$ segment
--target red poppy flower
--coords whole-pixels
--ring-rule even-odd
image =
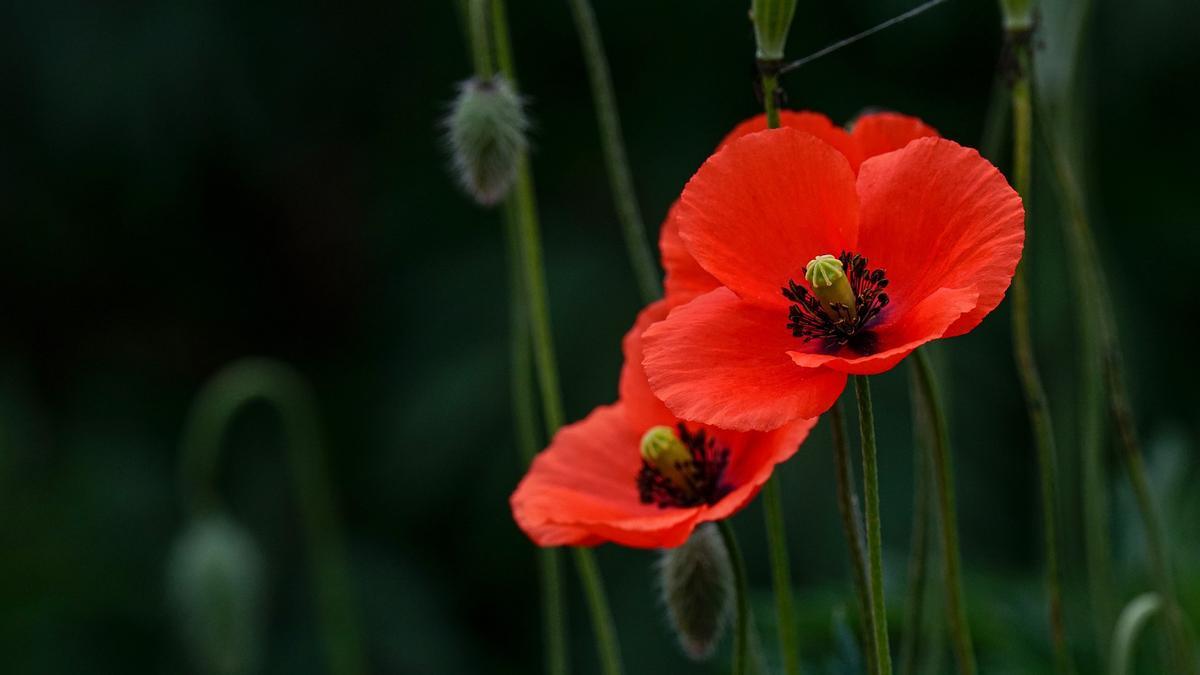
[[[971,331],[1001,300],[1010,282],[1024,243],[1022,202],[1000,173],[974,151],[940,138],[919,138],[897,150],[862,159],[856,176],[853,153],[887,145],[894,129],[863,131],[864,145],[840,149],[812,134],[785,128],[735,137],[710,157],[687,185],[672,215],[685,251],[719,286],[679,307],[645,333],[645,366],[653,390],[678,417],[739,430],[772,430],[794,419],[824,413],[842,391],[848,374],[875,374],[889,369],[922,343]],[[815,269],[831,273],[816,288],[805,276]],[[694,271],[680,277],[696,280]]]
[[[734,432],[678,420],[650,391],[642,366],[641,335],[648,326],[666,317],[669,307],[664,300],[644,308],[623,342],[625,361],[620,380],[620,400],[615,404],[596,408],[586,419],[560,429],[547,449],[538,455],[509,501],[518,526],[539,546],[592,545],[606,541],[642,548],[678,546],[684,542],[699,523],[727,518],[751,500],[771,474],[774,466],[792,456],[815,422],[812,418],[793,421],[771,432]],[[664,436],[683,455],[658,463],[642,453],[643,442],[649,430]]]

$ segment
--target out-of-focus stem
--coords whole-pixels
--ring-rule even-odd
[[[612,80],[597,21],[589,0],[568,0],[579,36],[593,97],[607,170],[618,217],[621,225],[634,275],[644,301],[649,303],[662,295],[657,269],[635,194],[614,94]]]
[[[1109,667],[1109,675],[1132,675],[1132,660],[1137,639],[1145,625],[1162,607],[1161,599],[1155,593],[1144,593],[1131,600],[1122,611],[1114,629],[1111,644]]]
[[[1071,672],[1071,659],[1066,645],[1061,588],[1057,519],[1057,489],[1058,481],[1055,440],[1049,405],[1034,353],[1028,283],[1025,276],[1029,257],[1028,248],[1025,256],[1017,268],[1012,287],[1012,323],[1014,354],[1026,400],[1040,471],[1044,543],[1047,559],[1045,583],[1047,592],[1049,623],[1057,671],[1060,675]],[[1012,83],[1011,96],[1013,127],[1013,174],[1015,187],[1023,199],[1027,215],[1030,207],[1031,174],[1032,105],[1030,91],[1030,58],[1027,39],[1013,40],[1017,71]],[[1107,564],[1102,551],[1088,550],[1089,577],[1094,582]],[[1108,589],[1096,589],[1093,583],[1093,593],[1100,592],[1094,599],[1107,595]],[[1090,540],[1096,541],[1098,533],[1088,532]],[[1085,486],[1086,491],[1096,486]]]
[[[854,586],[863,623],[863,649],[869,672],[875,673],[874,621],[871,609],[870,592],[862,520],[857,497],[848,440],[845,428],[842,404],[839,398],[830,410],[830,422],[834,454],[834,462],[839,510],[846,539]]]
[[[718,522],[720,533],[727,549],[734,573],[736,601],[736,622],[734,640],[732,667],[732,675],[743,675],[747,673],[748,662],[749,624],[750,618],[747,580],[744,560],[732,526],[727,519]]]
[[[310,556],[309,562],[319,622],[330,672],[336,675],[361,675],[367,671],[352,596],[352,588],[340,525],[326,471],[314,395],[302,376],[286,364],[266,359],[250,358],[231,363],[211,378],[197,395],[184,430],[180,466],[193,513],[205,513],[218,505],[215,479],[224,435],[235,416],[249,404],[260,400],[271,405],[284,428],[296,499]]]
[[[880,675],[891,675],[892,671],[883,580],[881,526],[877,454],[875,428],[869,381],[865,375],[854,375],[857,398],[860,427],[868,554],[869,558],[871,611],[873,619],[876,672]]]
[[[970,628],[967,618],[965,596],[963,588],[952,460],[950,450],[948,430],[935,374],[927,356],[923,350],[919,349],[913,353],[914,370],[925,406],[926,419],[930,422],[932,442],[930,453],[941,535],[946,606],[950,632],[959,671],[963,675],[974,675],[977,670]]]
[[[928,564],[929,515],[931,495],[928,488],[931,469],[929,458],[934,444],[932,422],[929,418],[927,402],[919,382],[919,376],[915,372],[910,384],[914,429],[914,456],[913,519],[908,570],[908,599],[899,670],[900,675],[914,675],[920,655],[922,628]]]
[[[777,476],[772,476],[765,485],[762,493],[770,554],[778,620],[778,629],[785,675],[797,675],[800,671],[799,658],[786,536],[783,513],[782,499]]]

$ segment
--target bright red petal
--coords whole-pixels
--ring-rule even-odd
[[[940,289],[910,309],[900,314],[893,323],[880,325],[876,330],[878,342],[876,352],[866,356],[857,356],[844,349],[836,355],[820,353],[815,343],[805,343],[789,354],[795,364],[806,367],[828,367],[844,373],[868,375],[880,373],[890,369],[920,345],[944,336],[949,327],[964,314],[974,309],[978,303],[978,293],[971,289]]]
[[[826,368],[813,369],[797,367],[786,353],[796,342],[786,327],[786,309],[766,309],[738,299],[730,290],[722,287],[672,311],[668,318],[651,326],[643,335],[645,353],[643,362],[652,389],[678,417],[734,430],[773,430],[799,418],[814,418],[829,408],[845,386],[846,375]]]
[[[748,135],[734,141],[708,159],[683,190],[677,210],[680,233],[690,253],[703,268],[744,299],[771,307],[787,307],[780,290],[791,279],[802,279],[806,263],[819,254],[853,250],[857,239],[858,210],[853,171],[844,156],[812,135],[790,129],[775,129]]]
[[[836,125],[823,114],[809,111],[785,111],[780,112],[780,126],[808,133],[829,144],[846,156],[855,169],[861,161],[857,144],[846,130]],[[717,149],[720,150],[733,141],[744,136],[767,129],[766,114],[759,114],[744,121],[737,126],[722,140]]]
[[[939,135],[937,131],[917,118],[892,112],[882,112],[862,115],[854,122],[850,133],[856,145],[861,162],[878,155],[904,148],[911,141],[924,137],[935,137]],[[854,167],[857,172],[860,167],[856,164]]]
[[[697,508],[664,508],[640,502],[635,479],[641,466],[640,437],[629,425],[621,404],[598,408],[584,420],[561,429],[546,450],[540,453],[510,499],[516,524],[540,546],[581,545],[596,542],[596,537],[635,547],[674,546],[684,541],[696,523]]]
[[[677,420],[663,402],[657,398],[651,390],[642,364],[643,356],[643,333],[653,324],[666,318],[670,309],[669,300],[664,299],[651,304],[640,312],[634,325],[624,337],[623,344],[624,363],[621,371],[619,388],[621,400],[631,427],[644,430],[657,425],[673,426]]]
[[[976,152],[944,139],[931,138],[914,141],[901,150],[872,158],[863,163],[858,182],[861,212],[858,252],[869,259],[869,267],[886,269],[892,313],[907,311],[942,288],[971,289],[978,293],[977,305],[958,318],[944,333],[947,337],[969,332],[1000,302],[1013,276],[1024,242],[1024,213],[1020,198],[997,169]],[[932,334],[937,328],[931,325],[926,333]]]
[[[679,226],[677,218],[678,201],[671,208],[660,230],[659,245],[665,274],[664,285],[666,299],[672,306],[685,303],[697,296],[712,290],[722,285],[699,265],[687,250],[679,234]]]

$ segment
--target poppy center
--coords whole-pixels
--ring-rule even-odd
[[[683,423],[678,423],[675,429],[665,426],[655,426],[644,434],[641,445],[642,465],[636,478],[640,501],[646,504],[656,503],[660,508],[675,507],[692,507],[704,504],[713,505],[732,490],[723,480],[729,457],[729,449],[721,446],[702,429],[694,433],[689,432]]]
[[[787,287],[782,289],[783,295],[793,303],[789,308],[787,326],[794,336],[806,342],[818,340],[824,349],[835,352],[845,346],[860,354],[870,354],[875,351],[876,339],[871,327],[890,300],[884,290],[889,284],[883,269],[868,269],[866,257],[843,251],[839,256],[819,255],[806,266],[805,277],[812,290],[789,279]]]

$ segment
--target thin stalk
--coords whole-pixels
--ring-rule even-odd
[[[891,675],[892,671],[883,580],[881,526],[876,438],[869,379],[863,375],[854,375],[860,427],[868,552],[869,556],[871,612],[873,616],[875,656],[878,675]]]
[[[657,269],[637,202],[620,124],[610,72],[596,18],[588,0],[568,0],[578,33],[591,87],[607,170],[617,213],[621,225],[634,275],[644,301],[652,302],[661,296],[661,286]]]
[[[491,55],[490,38],[488,28],[488,13],[486,9],[487,0],[468,0],[468,24],[470,32],[471,50],[476,77],[483,79],[489,79],[494,74]]]
[[[746,675],[749,658],[748,651],[750,617],[747,580],[744,560],[733,529],[727,518],[726,519],[718,522],[719,530],[731,560],[735,581],[736,605],[736,621],[732,662],[732,675]]]
[[[1057,673],[1064,674],[1074,671],[1066,642],[1062,600],[1057,519],[1058,487],[1057,456],[1051,412],[1034,353],[1028,283],[1025,276],[1028,258],[1019,263],[1013,282],[1012,303],[1012,325],[1014,354],[1026,400],[1039,466],[1041,488],[1044,544],[1047,558],[1046,577],[1049,623]],[[1013,173],[1016,189],[1023,199],[1027,215],[1030,207],[1031,172],[1032,106],[1030,88],[1030,55],[1026,41],[1014,41],[1018,70],[1011,89],[1013,128]],[[1093,598],[1097,611],[1103,607],[1109,588],[1096,588],[1095,584],[1109,569],[1107,551],[1095,545],[1088,547],[1087,556]],[[1087,539],[1094,543],[1104,541],[1101,531],[1095,531],[1101,521],[1089,520],[1085,525]],[[1103,490],[1103,486],[1085,485],[1085,491]]]
[[[762,72],[761,79],[764,110],[766,115],[768,128],[776,128],[780,126],[780,113],[778,103],[779,80],[777,72]]]
[[[514,427],[519,453],[524,465],[528,465],[536,454],[539,446],[537,434],[536,399],[533,389],[529,323],[527,318],[526,301],[522,283],[523,271],[520,263],[516,209],[511,199],[505,202],[505,224],[508,248],[510,302],[510,393],[513,407]],[[538,548],[538,575],[540,590],[545,671],[551,675],[565,675],[568,671],[565,604],[563,600],[560,559],[560,551],[552,548]]]
[[[853,468],[845,426],[842,405],[840,398],[830,410],[830,416],[839,511],[848,548],[854,586],[863,623],[863,648],[869,673],[876,673],[874,621],[871,607],[869,582],[862,519],[859,507],[853,474]]]
[[[767,482],[763,491],[765,517],[770,554],[778,620],[778,631],[783,661],[784,671],[787,675],[797,675],[800,671],[799,655],[790,574],[790,569],[784,521],[782,500],[778,477],[772,476]]]
[[[963,589],[952,461],[947,424],[935,375],[925,351],[918,348],[913,355],[914,368],[932,433],[931,455],[938,516],[941,532],[943,567],[945,583],[945,598],[951,638],[959,671],[963,675],[975,675],[977,669],[969,623],[967,619],[965,596]]]
[[[1128,603],[1121,613],[1113,632],[1109,662],[1111,675],[1130,675],[1133,671],[1133,657],[1137,639],[1146,623],[1161,609],[1163,603],[1155,593],[1145,593],[1138,596]]]
[[[522,271],[521,284],[527,299],[526,307],[531,328],[533,352],[543,408],[543,419],[547,437],[551,437],[565,422],[552,334],[549,305],[532,173],[527,156],[522,156],[519,161],[514,191],[509,198],[513,203],[516,226],[515,242]],[[602,670],[605,675],[620,675],[622,668],[614,621],[604,591],[599,570],[590,549],[576,548],[572,552],[578,574],[584,589]],[[493,29],[498,33],[495,41],[498,62],[503,69],[502,74],[512,82],[517,81],[504,7],[493,6]]]
[[[921,639],[928,565],[930,505],[931,496],[928,486],[930,470],[929,457],[932,445],[933,426],[928,414],[928,406],[918,381],[915,375],[910,381],[914,426],[914,439],[913,520],[908,568],[908,599],[901,652],[900,675],[914,675],[920,658]]]
[[[306,541],[318,619],[329,670],[336,675],[360,675],[366,672],[366,661],[362,647],[342,533],[326,468],[314,395],[302,376],[286,364],[266,359],[243,359],[226,366],[206,383],[195,399],[185,426],[181,449],[181,471],[192,514],[202,514],[217,508],[220,501],[216,489],[216,477],[224,436],[234,418],[252,402],[265,402],[273,408],[284,430],[295,495]]]

